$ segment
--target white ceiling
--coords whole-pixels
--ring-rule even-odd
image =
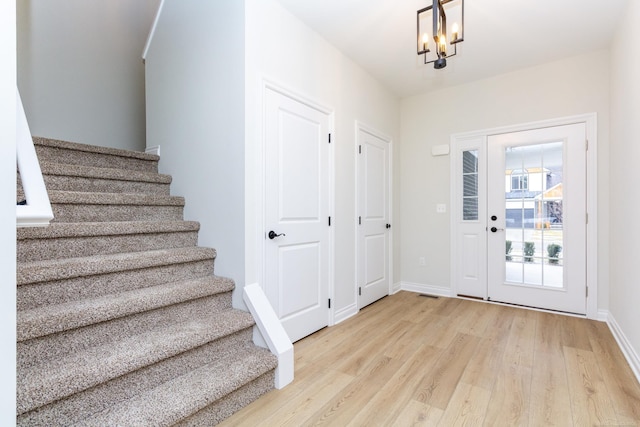
[[[418,57],[415,49],[416,27],[416,11],[429,5],[431,0],[278,0],[284,7],[365,69],[399,96],[404,97],[492,76],[608,47],[621,15],[628,0],[465,0],[465,42],[458,45],[458,55],[450,59],[446,68],[436,71],[432,65],[424,65],[422,57]],[[602,61],[608,61],[608,57],[603,55]]]

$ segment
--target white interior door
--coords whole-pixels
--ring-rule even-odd
[[[358,229],[358,243],[357,247],[359,309],[389,294],[390,284],[390,235],[391,231],[390,214],[390,142],[365,129],[358,128],[358,204],[359,208]]]
[[[586,127],[583,123],[488,136],[488,183],[487,187],[488,199],[487,219],[488,243],[488,298],[492,300],[580,314],[586,314]]]
[[[329,317],[329,247],[330,243],[329,222],[329,118],[328,114],[268,88],[265,97],[265,292],[291,340],[295,341],[328,325]]]

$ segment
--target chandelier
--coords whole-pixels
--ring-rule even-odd
[[[441,69],[447,66],[446,58],[457,55],[457,44],[464,41],[464,0],[433,0],[432,5],[417,11],[417,55],[424,55],[424,64],[434,63],[434,69]]]

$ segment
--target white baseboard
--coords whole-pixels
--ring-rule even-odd
[[[390,295],[392,295],[402,290],[402,282],[397,282],[393,284],[391,290]]]
[[[145,153],[150,154],[154,154],[160,156],[160,147],[159,145],[157,146],[148,147],[145,149]]]
[[[453,296],[451,288],[447,287],[437,286],[407,282],[401,282],[400,284],[401,290],[432,295],[436,296],[449,297]]]
[[[357,314],[359,310],[358,311],[357,302],[346,307],[336,311],[334,314],[334,325],[339,323]]]
[[[622,352],[639,382],[640,382],[640,358],[611,313],[608,313],[607,323]]]
[[[607,322],[608,318],[609,318],[609,314],[608,310],[600,309],[598,309],[597,314],[596,320],[603,322]]]

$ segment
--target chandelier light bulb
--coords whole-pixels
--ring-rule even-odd
[[[429,37],[428,33],[424,32],[422,36],[423,50],[426,51],[428,50],[428,41]]]
[[[452,41],[456,41],[458,39],[459,29],[457,22],[452,25]]]

